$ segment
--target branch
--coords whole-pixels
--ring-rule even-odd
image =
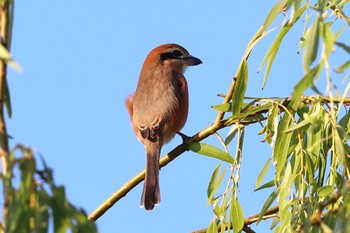
[[[261,121],[244,121],[244,119],[234,120],[228,118],[223,120],[215,122],[210,126],[204,129],[198,133],[191,137],[189,139],[186,144],[181,144],[160,159],[160,168],[164,167],[173,160],[185,152],[190,144],[194,142],[199,142],[203,140],[221,129],[232,125],[238,122],[243,125],[248,125],[260,122]],[[140,183],[144,180],[145,174],[145,170],[143,170],[127,182],[118,190],[114,193],[105,201],[98,207],[89,215],[88,220],[95,221],[117,202],[126,195],[130,191]],[[318,96],[306,96],[301,99],[302,103],[309,104],[313,102]],[[257,116],[260,114],[268,112],[268,110],[265,110],[246,117],[252,117]],[[287,107],[290,101],[288,98],[282,102],[283,106]],[[329,98],[325,97],[321,99],[325,104],[330,102]],[[350,104],[350,98],[346,98],[343,104],[345,105]],[[331,100],[336,103],[341,101],[334,98]]]
[[[2,228],[6,230],[6,222],[8,218],[8,210],[10,199],[10,188],[7,181],[8,177],[7,177],[9,166],[9,157],[8,159],[9,151],[8,139],[5,120],[4,115],[4,105],[5,91],[7,71],[7,66],[4,60],[2,58],[0,61],[0,153],[2,168],[2,175],[4,179],[3,182],[3,190],[4,204],[2,214]],[[1,44],[4,48],[8,49],[9,23],[9,0],[4,1],[0,8],[0,28]]]
[[[244,219],[244,225],[242,230],[247,233],[253,233],[256,231],[254,231],[248,226],[258,221],[259,217],[259,214],[254,214],[256,215],[253,215]],[[275,215],[279,210],[279,206],[274,206],[266,211],[265,215],[262,218],[262,220],[267,220],[267,219],[275,217]],[[193,233],[206,233],[207,229],[208,228],[204,228],[204,229],[197,230],[192,232]],[[225,228],[225,231],[233,228],[231,227],[233,226],[229,226]],[[221,225],[218,225],[218,232],[221,232]]]

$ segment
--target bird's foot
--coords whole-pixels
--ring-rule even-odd
[[[182,132],[177,132],[178,135],[181,136],[183,143],[186,147],[187,149],[187,146],[186,146],[190,138],[190,137],[185,134],[181,133]],[[188,149],[187,150],[188,152]]]

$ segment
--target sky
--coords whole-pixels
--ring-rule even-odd
[[[190,109],[187,123],[182,132],[188,135],[192,135],[209,126],[215,119],[217,112],[210,107],[223,101],[217,94],[227,92],[247,44],[262,24],[270,9],[276,1],[262,1],[257,0],[237,1],[224,0],[219,2],[205,0],[184,1],[124,1],[102,0],[48,1],[39,0],[35,1],[16,1],[11,54],[24,70],[20,73],[10,70],[8,79],[13,109],[12,119],[7,119],[8,133],[12,136],[11,145],[19,143],[32,147],[45,158],[47,164],[53,168],[56,183],[65,186],[69,201],[90,213],[126,182],[145,167],[144,147],[134,136],[124,104],[125,98],[135,90],[142,64],[149,51],[159,45],[167,43],[178,43],[204,62],[200,65],[188,68],[186,73],[190,94]],[[190,152],[186,152],[160,171],[160,181],[162,203],[150,213],[139,207],[142,188],[142,183],[117,203],[96,222],[100,232],[108,233],[119,232],[188,232],[207,227],[214,216],[210,206],[206,205],[206,191],[210,176],[220,161]],[[298,79],[302,78],[302,66],[298,43],[304,26],[300,22],[285,40],[271,72],[266,88],[262,91],[263,73],[256,72],[276,32],[268,36],[253,50],[249,60],[249,81],[246,96],[289,96]],[[271,147],[261,142],[263,136],[258,136],[259,126],[250,126],[246,131],[239,191],[239,200],[243,208],[245,217],[258,213],[271,190],[253,192],[256,178],[265,163],[271,156]],[[181,138],[177,137],[163,148],[162,155],[181,143]],[[257,227],[254,223],[251,227],[259,232],[266,232],[271,222],[263,221]],[[221,146],[215,136],[204,141],[210,144]],[[224,138],[228,131],[222,130],[221,134]],[[283,21],[281,16],[275,26]]]

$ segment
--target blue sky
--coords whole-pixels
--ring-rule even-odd
[[[204,61],[200,66],[190,67],[186,72],[190,93],[190,110],[187,123],[182,132],[191,136],[211,124],[218,113],[209,106],[221,103],[222,99],[215,95],[219,93],[226,93],[248,42],[259,28],[275,1],[202,1],[114,1],[110,0],[92,1],[45,1],[16,1],[14,29],[11,54],[25,70],[20,74],[10,70],[8,80],[10,86],[14,116],[7,121],[9,134],[14,137],[10,144],[21,143],[33,147],[37,153],[43,155],[48,165],[53,168],[56,183],[65,185],[69,200],[90,213],[123,184],[145,167],[145,160],[143,147],[134,136],[124,104],[125,98],[135,90],[143,60],[151,49],[163,43],[178,43],[185,47],[190,53]],[[139,207],[142,184],[133,190],[97,221],[100,232],[186,232],[207,227],[213,216],[210,206],[206,206],[206,188],[212,172],[219,162],[214,159],[187,152],[160,171],[162,203],[150,213]],[[273,33],[265,39],[253,50],[249,62],[249,80],[247,96],[290,96],[295,83],[302,75],[302,64],[297,45],[304,25],[300,23],[286,39],[273,67],[266,87],[262,92],[263,73],[256,73],[273,37]],[[264,163],[272,155],[269,146],[260,142],[264,137],[258,136],[259,126],[248,127],[244,146],[239,198],[246,217],[257,213],[271,191],[253,192],[255,181]],[[163,148],[163,155],[182,141],[178,136]],[[217,139],[213,137],[205,141],[219,146]],[[261,228],[253,225],[253,229],[268,229],[268,224],[263,222]],[[221,135],[227,136],[225,129]]]

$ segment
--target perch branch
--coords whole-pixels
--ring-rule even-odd
[[[160,159],[160,168],[166,166],[170,162],[179,156],[187,150],[187,146],[194,142],[199,142],[221,129],[229,126],[237,122],[243,125],[247,125],[257,123],[260,121],[251,121],[237,120],[233,121],[232,119],[228,118],[223,120],[215,122],[210,126],[189,138],[187,144],[180,144],[174,149],[166,155]],[[126,195],[130,191],[140,183],[144,180],[145,174],[145,169],[138,174],[126,183],[118,190],[114,193],[105,201],[89,215],[88,220],[95,221],[101,216],[118,201]],[[301,101],[304,103],[309,104],[317,98],[317,96],[304,96]],[[248,117],[258,116],[260,114],[269,112],[268,110],[264,110]],[[350,98],[346,98],[342,104],[346,105],[350,104]],[[283,106],[287,107],[289,103],[289,99],[285,99],[287,100],[282,101]],[[326,97],[321,100],[325,103],[329,103],[330,100]],[[341,101],[339,100],[335,99],[331,100],[336,103]]]

